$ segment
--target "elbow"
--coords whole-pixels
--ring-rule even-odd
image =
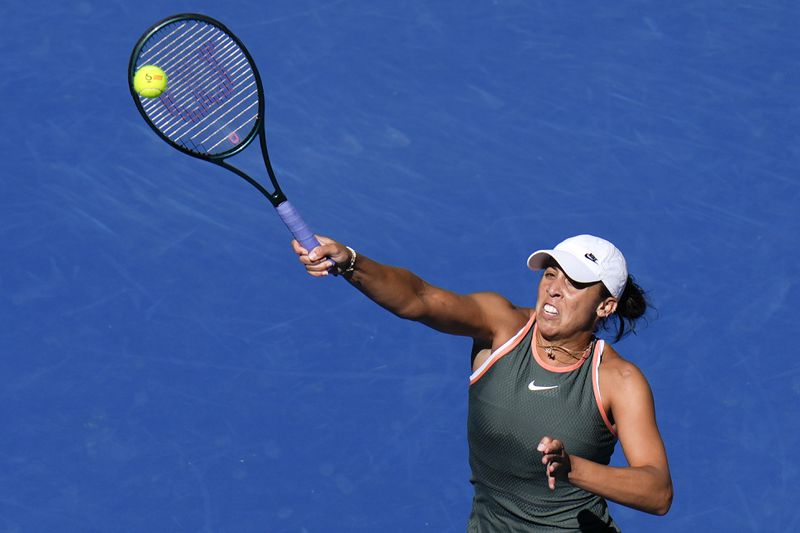
[[[423,305],[418,301],[411,301],[394,308],[389,308],[390,311],[398,317],[402,319],[418,322],[425,320],[425,310]]]
[[[660,516],[663,516],[667,514],[671,507],[673,499],[673,489],[671,485],[659,491],[657,495],[656,493],[652,506],[648,511],[652,514]]]
[[[669,511],[673,501],[673,484],[668,470],[665,471],[649,467],[652,476],[649,483],[641,487],[642,491],[639,493],[642,497],[640,510],[647,513],[659,516],[665,516]]]
[[[424,322],[428,316],[429,310],[425,299],[424,286],[416,288],[413,294],[403,300],[398,302],[393,306],[388,308],[393,314],[402,319],[418,322]]]

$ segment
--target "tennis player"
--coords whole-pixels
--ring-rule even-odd
[[[620,531],[608,512],[607,500],[660,516],[670,509],[673,491],[665,448],[656,422],[653,395],[641,371],[596,334],[607,326],[616,331],[615,342],[633,329],[648,307],[643,291],[629,276],[624,256],[611,242],[587,234],[567,238],[552,249],[538,250],[529,256],[527,266],[542,273],[535,308],[518,307],[496,293],[457,294],[429,284],[408,270],[378,263],[331,239],[319,237],[321,245],[309,252],[294,241],[294,250],[310,275],[320,277],[337,273],[375,302],[401,318],[417,321],[446,333],[471,337],[473,341],[468,417],[469,456],[475,493],[467,533],[554,531]],[[612,467],[608,464],[618,440],[629,466]]]

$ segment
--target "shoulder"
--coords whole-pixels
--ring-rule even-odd
[[[635,364],[621,356],[611,345],[605,344],[602,361],[599,369],[604,395],[608,394],[609,400],[613,401],[622,398],[628,399],[642,395],[650,396],[650,387],[644,374]]]
[[[465,295],[466,298],[470,299],[483,307],[499,313],[505,312],[517,314],[524,313],[529,317],[532,309],[514,305],[507,297],[495,292],[476,292]]]
[[[501,322],[510,323],[514,325],[524,324],[529,320],[534,311],[532,308],[518,306],[514,304],[503,295],[493,292],[479,292],[468,294],[466,297],[470,299],[478,305],[485,313],[493,318],[495,322]]]
[[[506,340],[518,332],[531,318],[534,312],[532,308],[516,306],[505,297],[495,292],[479,292],[466,295],[466,297],[476,304],[481,310],[492,333],[493,339],[483,339],[491,344],[495,343],[499,339]]]
[[[614,423],[617,433],[622,441],[624,436],[623,447],[626,441],[630,444],[628,439],[631,434],[640,434],[648,428],[655,428],[655,408],[653,395],[648,382],[641,370],[634,364],[622,357],[610,346],[606,345],[599,371],[603,403]]]

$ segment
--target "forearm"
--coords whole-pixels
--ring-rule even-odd
[[[426,282],[411,272],[402,268],[381,264],[363,255],[359,254],[353,271],[343,275],[348,282],[376,303],[398,316],[409,319],[419,319],[423,308],[422,299],[427,286]]]
[[[668,511],[672,500],[672,487],[669,475],[655,466],[617,467],[603,465],[575,456],[570,456],[571,470],[568,475],[569,482],[578,487],[620,504],[653,514],[662,515]]]

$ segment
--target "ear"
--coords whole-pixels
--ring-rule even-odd
[[[610,316],[616,311],[618,303],[616,299],[612,297],[608,297],[601,301],[598,305],[596,311],[598,318],[602,319],[606,318]]]

